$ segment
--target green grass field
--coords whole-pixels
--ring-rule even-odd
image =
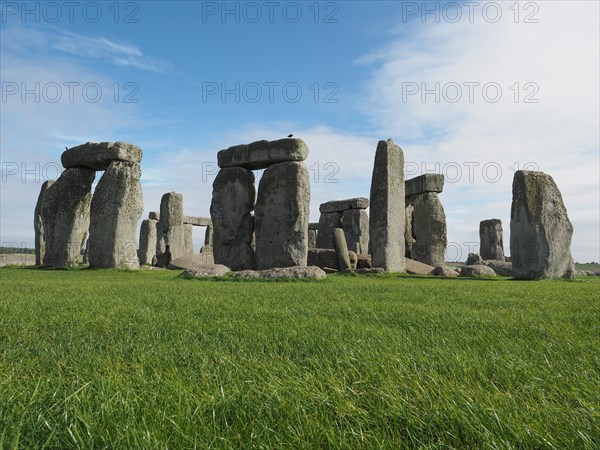
[[[504,279],[440,279],[394,275],[376,276],[335,275],[319,282],[295,282],[187,280],[170,271],[41,270],[29,268],[0,268],[0,448],[341,448],[600,449],[600,277],[589,277],[572,281],[517,282]]]

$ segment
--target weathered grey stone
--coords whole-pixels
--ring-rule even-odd
[[[135,163],[140,163],[142,158],[142,150],[138,147],[128,143],[122,142],[109,142],[93,143],[89,142],[84,144],[68,149],[61,155],[61,162],[65,168],[84,167],[96,170],[106,170],[112,161],[119,161]]]
[[[194,253],[193,240],[193,225],[184,223],[183,227],[184,229],[184,255],[193,255]]]
[[[510,246],[513,272],[516,279],[565,278],[572,279],[575,271],[570,249],[573,231],[573,227],[568,217],[561,194],[552,177],[542,172],[524,171],[516,171],[513,182],[513,195],[511,211],[511,226]]]
[[[218,164],[220,168],[235,167],[241,167],[252,170],[258,170],[266,168],[273,164],[292,161],[303,161],[307,158],[309,151],[308,146],[300,139],[290,138],[280,139],[281,140],[269,141],[265,140],[257,141],[247,145],[238,145],[218,152]]]
[[[469,265],[461,269],[460,276],[465,277],[493,276],[497,275],[496,274],[493,269],[487,266],[483,265]]]
[[[368,253],[369,237],[369,219],[367,213],[362,209],[351,209],[345,211],[342,213],[341,222],[346,238],[347,243],[349,250],[358,253]]]
[[[209,277],[222,276],[229,272],[229,268],[223,265],[219,264],[207,264],[203,265],[200,265],[192,269],[187,269],[183,272],[182,276],[189,279],[198,278]]]
[[[386,141],[379,141],[375,156],[370,195],[370,219],[369,224],[370,250],[373,266],[383,268],[389,272],[401,272],[405,270],[404,258],[405,246],[404,242],[405,216],[404,171],[404,158],[402,149],[390,139]]]
[[[158,221],[160,220],[160,216],[159,212],[155,212],[153,211],[149,213],[149,219]]]
[[[371,255],[365,254],[358,254],[357,257],[357,269],[370,268],[372,268],[372,264]]]
[[[483,261],[482,257],[477,253],[469,253],[467,258],[466,263],[467,266],[474,265],[481,265]]]
[[[408,197],[429,192],[441,193],[443,191],[444,183],[444,175],[440,174],[425,174],[405,181],[405,196]]]
[[[183,223],[185,224],[189,224],[195,226],[200,226],[205,227],[211,225],[212,223],[210,218],[203,217],[189,216],[183,216]]]
[[[311,249],[317,248],[317,230],[309,228],[308,233],[308,248]]]
[[[255,177],[251,171],[240,167],[231,167],[219,171],[213,184],[212,202],[210,210],[213,227],[213,252],[216,263],[223,264],[234,270],[255,269],[255,252],[252,245],[254,227],[251,212],[254,208],[255,196]]]
[[[293,267],[275,268],[256,271],[248,270],[237,272],[231,275],[233,278],[256,279],[254,278],[269,279],[296,279],[300,278],[317,279],[322,279],[326,277],[326,273],[318,267],[314,266],[291,266]]]
[[[343,212],[347,210],[354,209],[365,209],[369,207],[369,199],[362,197],[348,199],[331,201],[321,204],[319,209],[321,213]]]
[[[350,258],[349,260],[348,250],[343,229],[339,228],[335,228],[333,231],[334,245],[336,253],[338,260],[338,265],[340,270],[344,270],[351,269]]]
[[[310,179],[308,170],[304,162],[287,162],[271,165],[263,174],[260,182],[255,214],[256,261],[258,269],[265,269],[277,267],[306,266],[307,262],[308,242],[308,233],[310,198]]]
[[[434,267],[415,260],[409,258],[405,258],[406,272],[410,274],[422,275],[426,275],[430,273],[434,270]]]
[[[352,270],[356,270],[357,268],[358,260],[358,256],[355,252],[351,251],[349,251],[348,254],[348,256],[350,264],[350,269]]]
[[[316,248],[327,248],[332,249],[334,248],[333,239],[333,230],[336,228],[341,228],[342,226],[341,220],[342,214],[338,212],[331,213],[321,213],[319,221],[319,225],[317,235],[317,239]]]
[[[406,209],[406,227],[411,236],[405,236],[406,250],[406,255],[412,259],[419,261],[432,266],[443,266],[445,263],[445,253],[447,242],[447,238],[446,219],[443,207],[436,192],[427,192],[407,198],[409,205]]]
[[[512,263],[503,261],[495,260],[484,260],[480,263],[492,268],[497,275],[508,277],[513,276]]]
[[[459,275],[457,271],[451,268],[442,266],[438,266],[428,274],[430,275],[446,277],[458,277]]]
[[[139,261],[141,265],[150,265],[156,256],[157,241],[158,237],[157,232],[157,228],[158,220],[147,219],[142,221],[140,232],[138,254]]]
[[[183,256],[193,254],[193,247],[190,243],[189,229],[186,237],[186,228],[183,222],[183,198],[182,194],[174,192],[164,193],[161,199],[160,214],[161,219],[157,225],[157,234],[158,236],[156,253],[159,266],[166,267],[173,260]]]
[[[503,234],[502,223],[500,219],[488,219],[480,222],[479,232],[480,238],[480,253],[483,260],[493,260],[504,261],[505,256],[503,246]]]
[[[204,244],[201,248],[200,253],[213,253],[213,227],[214,226],[210,225],[206,227],[205,234]]]
[[[311,222],[313,223],[309,223],[309,230],[318,230],[319,224],[318,222]]]
[[[213,256],[210,254],[194,254],[192,255],[188,255],[172,260],[167,267],[168,269],[175,270],[191,270],[202,269],[208,266],[213,266],[215,265]],[[226,266],[218,265],[224,267]]]
[[[90,221],[90,209],[92,197],[91,187],[95,177],[95,171],[87,168],[74,168],[64,170],[55,183],[48,187],[44,195],[44,200],[41,206],[41,214],[46,244],[46,251],[43,258],[43,266],[60,267],[73,266],[79,264],[81,260],[81,251],[87,237]]]
[[[321,268],[329,268],[339,270],[339,266],[337,254],[334,249],[326,249],[319,248],[315,249],[309,249],[307,259],[307,266],[317,266]]]
[[[44,256],[46,250],[46,246],[43,221],[41,212],[43,204],[45,200],[44,197],[47,190],[56,180],[47,180],[42,184],[36,205],[34,213],[35,250],[35,265],[40,266],[42,265]]]
[[[143,211],[143,199],[140,181],[141,171],[140,164],[120,161],[112,161],[96,187],[91,205],[91,215],[89,245],[89,263],[91,267],[104,268],[137,269],[139,265],[136,234],[137,230],[137,223]]]

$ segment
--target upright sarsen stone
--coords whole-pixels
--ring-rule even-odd
[[[272,165],[264,172],[259,185],[259,191],[255,211],[256,262],[258,270],[279,267],[306,266],[307,262],[310,195],[310,177],[306,165],[302,162],[285,162]]]
[[[488,219],[480,222],[479,232],[480,238],[480,254],[483,260],[493,260],[504,261],[505,259],[503,244],[503,234],[502,223],[500,219]]]
[[[100,180],[95,190],[91,206],[91,216],[88,259],[91,267],[104,268],[134,269],[139,268],[136,234],[138,221],[143,211],[143,201],[140,181],[141,173],[140,165],[134,162],[112,161]]]
[[[391,272],[405,272],[404,252],[405,204],[404,169],[404,158],[402,149],[390,139],[386,141],[379,141],[376,151],[370,193],[370,204],[369,233],[373,267],[379,267]]]
[[[45,201],[44,197],[47,190],[56,180],[47,180],[42,184],[36,205],[34,215],[35,248],[36,264],[38,266],[42,265],[45,252],[46,243],[45,242],[44,227],[42,217],[42,205]]]
[[[334,249],[333,230],[337,228],[341,228],[342,226],[341,220],[342,216],[342,212],[330,212],[328,213],[321,213],[318,224],[318,231],[316,237],[316,248],[321,248]]]
[[[151,265],[156,255],[157,241],[157,228],[158,220],[148,219],[141,222],[138,255],[139,261],[141,265]]]
[[[408,204],[406,210],[406,224],[407,230],[405,234],[407,253],[409,258],[434,267],[445,265],[445,252],[447,244],[447,233],[445,213],[437,192],[431,191],[411,196],[407,200]]]
[[[369,219],[365,209],[349,209],[342,213],[341,223],[345,234],[348,249],[358,254],[363,254],[368,253],[369,237]]]
[[[255,178],[252,171],[239,167],[228,167],[220,170],[215,179],[213,185],[212,200],[210,210],[213,229],[213,252],[215,263],[222,264],[234,270],[255,269],[255,253],[252,247],[253,233],[253,219],[250,213],[254,210],[255,196]]]
[[[160,266],[165,266],[169,258],[174,259],[193,254],[193,248],[189,248],[189,241],[186,237],[186,231],[184,223],[183,204],[183,198],[182,194],[175,192],[164,193],[161,199],[160,212],[160,220],[157,226],[157,257]]]
[[[510,244],[512,265],[514,277],[518,279],[563,278],[571,279],[574,275],[574,265],[570,249],[573,231],[573,227],[568,217],[561,194],[552,177],[542,172],[524,171],[516,171],[513,181],[513,195],[511,211],[511,231]]]
[[[95,177],[95,170],[86,168],[72,168],[64,171],[54,184],[48,187],[44,195],[44,200],[41,206],[41,220],[43,224],[46,244],[46,250],[43,260],[43,265],[53,267],[64,267],[76,265],[80,263],[82,247],[87,237],[90,221],[90,209],[92,198],[91,188]]]

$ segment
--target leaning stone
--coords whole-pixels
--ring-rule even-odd
[[[510,246],[514,278],[519,279],[561,278],[572,279],[575,271],[570,249],[573,231],[573,227],[568,217],[561,194],[552,177],[542,172],[524,171],[517,171],[514,176],[513,185],[513,197],[511,211],[511,225]]]
[[[307,158],[309,151],[308,147],[301,139],[289,138],[286,138],[274,141],[269,141],[265,140],[257,141],[247,145],[238,145],[218,152],[218,164],[220,168],[237,167],[241,167],[252,170],[258,170],[268,168],[271,164],[293,161],[303,161]]]
[[[409,258],[405,259],[406,268],[406,272],[410,274],[422,275],[426,275],[430,273],[434,268],[434,267]]]
[[[316,248],[327,248],[332,249],[334,248],[333,237],[333,230],[336,228],[341,228],[342,226],[341,220],[342,214],[338,212],[331,213],[321,213],[319,221],[317,236],[317,241]]]
[[[139,241],[138,256],[140,265],[151,265],[153,260],[156,256],[157,240],[157,227],[158,221],[150,219],[147,219],[142,221],[140,229]]]
[[[41,207],[41,214],[46,244],[46,250],[43,260],[43,265],[51,267],[63,267],[79,265],[81,258],[81,251],[87,237],[90,221],[90,209],[92,198],[92,186],[95,176],[95,170],[84,168],[73,168],[64,170],[55,183],[48,187],[44,195],[44,200]]]
[[[185,224],[189,224],[195,226],[200,226],[205,227],[211,225],[212,223],[210,218],[203,217],[187,216],[183,216],[183,223]]]
[[[379,141],[376,151],[371,185],[370,202],[370,219],[369,224],[370,250],[373,266],[383,268],[389,272],[403,272],[405,268],[404,258],[405,246],[404,242],[405,214],[404,169],[404,158],[402,149],[390,139],[386,141]]]
[[[470,265],[463,268],[461,272],[460,276],[465,277],[493,276],[497,275],[496,274],[493,269],[487,266],[483,265]]]
[[[474,265],[481,265],[483,261],[482,257],[477,253],[469,253],[467,258],[466,263],[467,266]]]
[[[135,269],[139,268],[139,262],[137,254],[137,223],[143,211],[143,201],[140,181],[141,171],[139,164],[119,161],[113,161],[101,178],[95,190],[91,205],[91,215],[89,245],[89,263],[91,267],[104,268]]]
[[[318,267],[314,266],[291,266],[293,267],[275,268],[257,271],[259,273],[258,277],[264,279],[296,279],[300,278],[311,279],[322,279],[326,277],[326,273]]]
[[[365,209],[369,207],[369,199],[362,197],[348,199],[332,201],[321,204],[319,209],[321,214],[322,213],[343,212],[347,210],[354,209]]]
[[[457,277],[460,275],[455,270],[444,266],[438,266],[428,274],[430,275],[446,277]]]
[[[337,271],[339,270],[339,266],[337,254],[334,249],[324,249],[319,248],[315,249],[309,249],[307,257],[307,265],[312,266],[317,266],[321,268],[326,268],[326,267],[334,269]]]
[[[186,269],[182,274],[183,277],[188,279],[197,278],[211,277],[222,276],[229,272],[229,268],[223,265],[217,264],[208,264],[204,265],[198,266],[192,269]]]
[[[344,231],[349,250],[359,253],[368,253],[369,235],[369,219],[366,211],[359,209],[351,209],[343,212],[341,220],[342,227]]]
[[[112,161],[117,161],[133,163],[140,163],[142,158],[142,151],[138,146],[123,142],[109,142],[93,143],[90,142],[68,149],[62,154],[61,159],[64,168],[84,167],[96,170],[106,170]]]
[[[385,269],[381,268],[361,268],[354,271],[354,272],[358,274],[382,274],[386,272]]]
[[[447,233],[445,212],[436,192],[427,192],[410,197],[409,201],[411,208],[407,208],[407,215],[410,221],[407,225],[410,229],[412,234],[409,246],[408,256],[413,259],[435,267],[444,265],[445,261],[445,254],[447,242]]]
[[[485,260],[480,263],[493,269],[496,274],[501,276],[508,277],[513,276],[512,264],[509,262],[500,261],[496,260]]]
[[[271,165],[263,174],[260,182],[255,210],[256,263],[258,269],[266,269],[276,267],[307,266],[308,241],[308,233],[310,198],[310,177],[306,165],[302,162],[287,162]]]
[[[480,253],[483,260],[493,260],[504,261],[503,234],[502,223],[500,219],[488,219],[480,222],[479,232],[480,240]]]
[[[341,271],[351,269],[350,258],[349,260],[348,250],[343,229],[339,228],[333,229],[334,245],[338,259],[338,265]]]
[[[234,270],[255,269],[255,252],[252,246],[254,223],[250,212],[254,209],[255,195],[255,177],[251,171],[240,167],[230,167],[219,171],[213,183],[212,202],[210,208],[211,218],[213,226],[213,253],[216,262],[227,266]]]
[[[207,266],[213,266],[215,265],[213,256],[210,254],[195,254],[193,255],[189,255],[178,258],[171,261],[167,268],[173,270],[194,270],[203,268]]]
[[[429,192],[441,193],[443,191],[444,183],[444,175],[440,174],[425,174],[405,181],[405,195],[408,197]]]
[[[35,250],[35,265],[40,266],[42,265],[46,249],[46,244],[45,239],[44,228],[41,211],[42,209],[42,205],[45,201],[44,197],[48,188],[54,184],[55,180],[47,180],[42,184],[36,205],[34,213]]]

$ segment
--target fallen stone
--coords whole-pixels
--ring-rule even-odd
[[[343,271],[351,268],[350,259],[349,260],[348,250],[343,229],[339,228],[333,229],[334,245],[338,261],[339,270]]]
[[[354,198],[341,200],[332,201],[321,204],[319,209],[321,214],[322,213],[343,212],[347,210],[356,209],[365,209],[369,207],[369,200],[363,197]]]
[[[307,265],[312,266],[316,266],[322,268],[326,268],[326,267],[334,269],[337,271],[339,270],[339,266],[337,254],[334,249],[326,249],[319,248],[315,249],[309,249],[307,257]]]
[[[233,278],[256,279],[254,278],[267,279],[296,279],[300,278],[315,279],[323,279],[326,275],[325,271],[315,266],[292,266],[294,267],[277,268],[255,271],[248,270],[237,272],[231,275]]]
[[[513,276],[512,263],[503,261],[493,260],[484,260],[480,263],[493,269],[496,274],[501,276],[508,277]]]
[[[183,277],[188,279],[195,278],[213,277],[222,276],[229,272],[229,268],[223,265],[217,264],[207,264],[202,266],[198,266],[192,269],[186,269],[182,274]]]
[[[341,218],[343,213],[336,212],[331,213],[321,213],[318,226],[317,239],[316,248],[327,248],[332,249],[334,248],[333,237],[333,229],[342,227]]]
[[[568,217],[561,194],[552,177],[542,172],[524,171],[517,171],[514,176],[513,185],[513,196],[511,210],[511,225],[510,246],[513,272],[516,279],[573,278],[575,269],[570,249],[573,232],[573,227]]]
[[[505,256],[503,246],[503,234],[502,223],[500,219],[488,219],[480,222],[479,232],[480,238],[480,253],[483,260],[504,260]]]
[[[112,161],[117,161],[133,163],[140,163],[142,158],[142,151],[138,146],[123,142],[109,142],[93,143],[89,142],[84,144],[68,149],[62,153],[61,160],[63,167],[67,168],[84,167],[96,170],[106,170]]]
[[[332,268],[327,267],[323,267],[322,270],[326,273],[328,274],[337,273],[339,272],[339,270]]]
[[[376,152],[371,184],[369,229],[370,245],[369,245],[373,266],[383,268],[389,272],[405,272],[404,256],[405,250],[404,236],[405,222],[404,162],[403,150],[390,139],[386,141],[379,141]]]
[[[405,195],[408,197],[429,192],[441,193],[443,191],[444,183],[444,175],[440,174],[425,174],[405,181]]]
[[[44,228],[44,233],[46,244],[46,250],[43,260],[43,265],[51,267],[65,267],[78,265],[81,261],[81,252],[87,238],[90,221],[90,209],[92,198],[92,186],[95,176],[95,171],[87,168],[72,168],[64,170],[55,183],[48,187],[45,193],[41,208],[41,217]]]
[[[45,201],[44,197],[48,188],[54,184],[55,180],[47,180],[42,184],[36,205],[34,213],[35,251],[35,265],[40,266],[42,265],[46,249],[46,245],[42,215],[42,205]]]
[[[239,167],[232,167],[220,170],[215,179],[213,185],[212,201],[210,210],[213,227],[213,251],[215,262],[226,265],[234,270],[254,269],[256,264],[255,259],[255,252],[252,246],[254,222],[250,212],[254,209],[255,195],[256,195],[254,174],[249,170]]]
[[[460,276],[465,277],[493,276],[497,275],[492,268],[487,266],[478,264],[479,265],[469,265],[463,268],[461,272]]]
[[[406,272],[410,274],[423,275],[427,275],[431,273],[434,269],[434,267],[409,258],[405,258]]]
[[[226,266],[215,264],[213,256],[210,254],[195,254],[193,255],[189,255],[178,258],[171,261],[167,268],[173,270],[193,270],[202,269],[208,266],[215,266],[226,267]]]
[[[446,277],[458,277],[459,275],[457,271],[451,268],[443,266],[438,266],[430,272],[429,275],[439,276]]]
[[[385,269],[381,268],[361,268],[356,270],[353,272],[360,274],[382,274],[386,272]]]
[[[220,168],[237,167],[241,167],[251,170],[257,170],[264,169],[273,164],[278,163],[294,161],[303,161],[307,158],[309,151],[308,146],[300,139],[288,138],[272,141],[263,140],[254,142],[247,145],[239,145],[217,152],[218,164]]]
[[[272,165],[265,170],[260,181],[255,211],[256,269],[263,269],[299,266],[307,266],[309,213],[310,203],[310,177],[306,165],[302,162],[285,162]]]

